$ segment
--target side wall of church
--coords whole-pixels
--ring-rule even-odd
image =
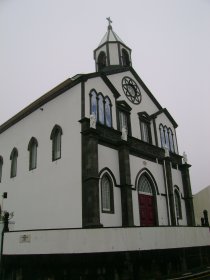
[[[81,86],[77,85],[44,105],[5,131],[0,136],[0,154],[3,158],[3,163],[2,180],[0,184],[0,193],[7,192],[7,199],[5,198],[2,205],[3,210],[14,212],[13,220],[15,223],[14,230],[32,229],[55,228],[81,227],[82,223],[81,180],[81,138],[80,133],[81,129],[79,121],[81,117],[80,112]],[[61,147],[61,158],[52,162],[52,140],[50,139],[51,131],[56,124],[62,128]],[[37,154],[37,168],[29,171],[29,156],[28,145],[31,137],[35,137],[38,141]],[[11,163],[10,156],[11,152],[14,147],[18,149],[17,168],[17,177],[10,178]]]

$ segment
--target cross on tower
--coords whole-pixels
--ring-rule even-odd
[[[110,28],[111,27],[112,19],[111,21],[110,17],[105,18],[108,20],[109,24]]]

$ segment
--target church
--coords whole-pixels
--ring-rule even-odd
[[[178,125],[167,109],[162,107],[133,68],[131,50],[113,30],[109,17],[107,30],[98,46],[94,51],[95,73],[79,74],[68,79],[39,98],[0,126],[0,175],[1,211],[9,213],[9,228],[2,233],[1,266],[1,279],[21,280],[104,279],[122,280],[129,279],[160,279],[191,272],[195,268],[206,268],[209,264],[209,229],[205,227],[195,227],[195,220],[189,172],[190,165],[186,157],[179,154],[176,132]]]

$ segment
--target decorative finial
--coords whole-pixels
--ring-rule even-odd
[[[111,21],[110,17],[105,18],[108,20],[109,26],[108,24],[108,29],[112,29],[111,22],[112,24],[112,19]]]

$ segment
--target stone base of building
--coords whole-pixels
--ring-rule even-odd
[[[1,279],[4,280],[75,280],[115,280],[158,279],[172,279],[190,273],[207,269],[210,264],[210,246],[205,247],[183,248],[178,249],[125,252],[86,254],[73,254],[41,255],[6,255],[2,257],[2,262]],[[194,279],[192,278],[181,278],[184,279]]]

